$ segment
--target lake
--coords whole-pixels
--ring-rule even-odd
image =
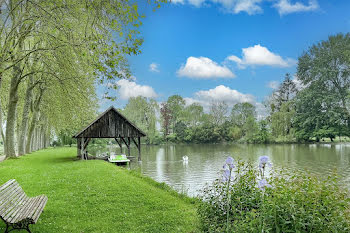
[[[236,159],[250,160],[258,163],[259,156],[267,154],[270,158],[274,167],[278,169],[286,169],[290,171],[307,172],[320,177],[331,175],[336,171],[340,178],[340,181],[350,189],[350,143],[340,143],[338,144],[314,144],[300,145],[296,144],[274,145],[247,145],[243,144],[227,145],[182,145],[142,146],[142,163],[132,162],[130,165],[131,169],[140,168],[143,174],[150,177],[159,182],[164,182],[180,192],[184,192],[191,196],[195,196],[206,184],[211,182],[220,177],[219,173],[227,157],[231,156]],[[189,156],[188,162],[184,163],[181,158],[185,155]],[[136,149],[131,149],[131,155],[137,155]]]

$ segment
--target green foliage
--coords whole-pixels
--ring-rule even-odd
[[[158,110],[158,106],[157,102],[153,99],[148,99],[144,97],[139,96],[130,98],[128,103],[124,109],[123,114],[130,120],[143,130],[147,134],[146,143],[152,144],[155,139],[157,133],[156,126],[157,121],[156,114]]]
[[[219,180],[204,189],[201,198],[202,201],[198,208],[198,212],[201,223],[201,230],[204,232],[225,232],[227,229],[226,222],[227,213],[226,211],[227,203],[229,203],[229,232],[349,232],[350,228],[350,199],[347,191],[342,189],[338,184],[335,175],[324,180],[307,175],[302,175],[296,172],[290,175],[285,172],[273,172],[268,179],[268,183],[273,187],[258,188],[258,169],[252,163],[239,161],[234,171],[233,180],[227,190],[227,183]]]
[[[348,52],[350,48],[350,34],[340,34],[330,37],[326,40],[313,45],[299,57],[297,74],[298,78],[306,88],[298,94],[296,100],[296,134],[299,140],[308,140],[314,136],[318,141],[323,137],[329,137],[333,138],[336,134],[341,135],[347,135],[349,131],[350,121],[349,100],[350,78],[350,58]]]
[[[238,127],[243,127],[244,123],[245,125],[249,117],[255,117],[256,113],[255,107],[250,103],[245,102],[243,103],[238,103],[234,105],[231,111],[231,122],[235,125],[240,126]]]
[[[275,137],[282,136],[294,136],[293,121],[295,117],[296,113],[294,106],[294,103],[290,101],[286,102],[281,103],[280,110],[273,113],[270,115],[272,133]]]

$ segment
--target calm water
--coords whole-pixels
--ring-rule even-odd
[[[317,176],[326,176],[332,174],[335,170],[339,175],[343,184],[350,188],[350,143],[343,144],[297,145],[182,145],[160,146],[142,146],[142,164],[135,162],[131,164],[131,169],[140,166],[142,173],[160,182],[164,182],[181,192],[185,192],[192,196],[197,194],[202,187],[219,177],[219,172],[227,156],[248,160],[257,161],[259,156],[264,155],[270,156],[274,167],[303,172],[308,171]],[[183,163],[182,158],[185,154],[189,157],[188,163]],[[132,150],[132,155],[137,155],[136,150]]]

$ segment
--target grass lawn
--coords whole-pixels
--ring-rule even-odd
[[[103,232],[197,232],[198,219],[196,213],[196,208],[189,198],[182,198],[173,191],[169,191],[167,187],[147,178],[141,176],[122,168],[117,167],[104,161],[93,160],[89,161],[75,161],[76,148],[53,148],[43,150],[15,159],[11,159],[0,163],[0,185],[12,178],[17,180],[28,196],[34,196],[42,194],[48,195],[48,202],[37,224],[29,226],[33,232],[68,232],[72,233]],[[5,224],[1,221],[0,232],[5,230]]]

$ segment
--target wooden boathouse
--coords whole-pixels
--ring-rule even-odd
[[[72,137],[77,139],[77,156],[84,160],[89,158],[86,149],[89,143],[92,138],[114,138],[119,146],[122,154],[122,147],[123,143],[125,144],[128,152],[127,156],[130,156],[130,147],[132,142],[135,144],[138,150],[138,161],[142,160],[141,159],[141,138],[147,135],[134,124],[131,122],[124,116],[115,108],[111,106],[95,120],[82,130]]]

